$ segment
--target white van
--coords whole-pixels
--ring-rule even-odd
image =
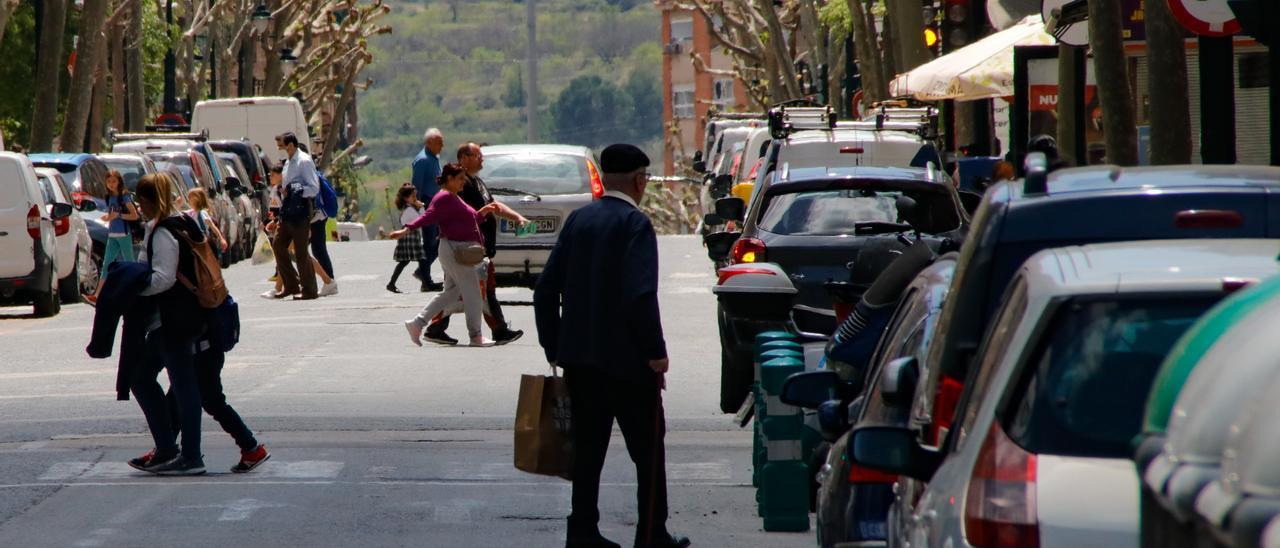
[[[193,109],[191,124],[192,130],[196,132],[207,130],[209,140],[236,140],[247,139],[260,147],[271,163],[278,163],[285,158],[276,146],[275,137],[286,132],[292,132],[315,153],[304,112],[298,100],[292,97],[257,97],[208,100],[198,102]]]
[[[0,303],[13,304],[34,303],[34,314],[40,318],[56,315],[60,308],[58,289],[55,229],[54,221],[68,218],[73,213],[72,206],[66,203],[50,204],[46,202],[31,161],[24,155],[8,152],[0,152]]]

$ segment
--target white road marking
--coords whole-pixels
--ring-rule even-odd
[[[74,480],[114,479],[137,477],[151,477],[130,467],[124,462],[92,462],[71,461],[55,463],[40,476],[37,480],[53,482],[70,482]],[[261,468],[255,476],[269,478],[302,480],[335,479],[344,467],[344,463],[335,461],[295,461],[293,462],[272,462]]]
[[[267,508],[280,508],[290,506],[285,504],[265,502],[250,498],[236,500],[223,504],[181,506],[180,508],[187,509],[214,508],[219,508],[224,509],[217,521],[242,521],[247,519],[255,512],[260,509]]]
[[[661,292],[666,295],[679,295],[702,294],[709,294],[712,292],[710,287],[706,286],[695,286],[693,287],[679,287],[661,290]]]
[[[45,394],[4,395],[0,395],[0,400],[16,400],[37,399],[60,398],[96,398],[101,397],[114,399],[115,393],[111,391],[96,391],[94,392],[86,392]]]
[[[346,275],[338,276],[337,281],[350,281],[350,282],[378,280],[381,277],[377,275],[366,275],[361,274],[357,275]]]
[[[45,440],[41,441],[36,441],[24,443],[18,447],[23,451],[34,451],[42,449],[49,444],[49,440]]]
[[[704,462],[702,463],[667,463],[667,476],[669,480],[728,480],[732,478],[729,462]]]
[[[115,374],[116,370],[113,362],[112,367],[105,367],[100,369],[84,370],[62,371],[29,372],[15,373],[6,373],[0,374],[0,380],[17,380],[34,379],[52,377],[77,376]]]
[[[680,273],[673,273],[667,276],[668,279],[710,279],[714,277],[710,272],[703,273],[703,272],[694,273],[690,272],[682,272]]]

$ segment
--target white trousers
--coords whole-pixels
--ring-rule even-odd
[[[456,261],[454,249],[469,245],[473,242],[456,242],[440,238],[439,243],[439,261],[444,272],[443,290],[436,294],[414,321],[424,327],[438,314],[454,310],[460,297],[469,335],[473,338],[482,335],[483,311],[483,298],[480,286],[480,272],[487,272],[487,264],[483,261],[478,265],[462,265]]]

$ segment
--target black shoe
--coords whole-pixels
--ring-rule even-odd
[[[493,338],[497,346],[504,345],[515,341],[521,338],[524,333],[522,330],[516,330],[507,329],[493,334]]]
[[[386,289],[390,292],[398,294],[402,293],[396,286],[392,284],[387,284]]]
[[[420,292],[438,292],[442,291],[444,287],[443,283],[434,282],[430,281],[427,281],[422,284],[420,288]]]
[[[686,536],[666,534],[660,535],[646,546],[637,542],[636,548],[685,548],[691,545],[691,541]]]
[[[593,535],[581,536],[571,536],[566,540],[565,548],[621,548],[621,545],[610,540],[597,533]]]
[[[206,473],[206,469],[202,460],[190,460],[180,455],[168,461],[151,467],[147,471],[163,476],[182,476],[201,475]]]
[[[444,331],[437,331],[427,330],[424,334],[424,340],[440,345],[450,346],[454,346],[458,344],[458,340],[449,336]]]

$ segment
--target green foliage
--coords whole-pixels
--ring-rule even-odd
[[[586,75],[574,79],[560,94],[550,110],[555,124],[555,139],[560,142],[600,148],[618,140],[618,136],[630,134],[633,117],[633,106],[631,97],[615,85],[595,75]]]
[[[852,32],[852,18],[847,2],[841,1],[833,1],[828,3],[820,9],[819,16],[820,22],[831,29],[833,39],[838,40],[842,40]]]
[[[35,20],[33,6],[29,3],[21,3],[11,17],[0,45],[0,57],[12,62],[0,63],[0,128],[3,132],[8,145],[17,144],[25,145],[29,140],[31,116],[34,92],[36,45],[34,41]]]

